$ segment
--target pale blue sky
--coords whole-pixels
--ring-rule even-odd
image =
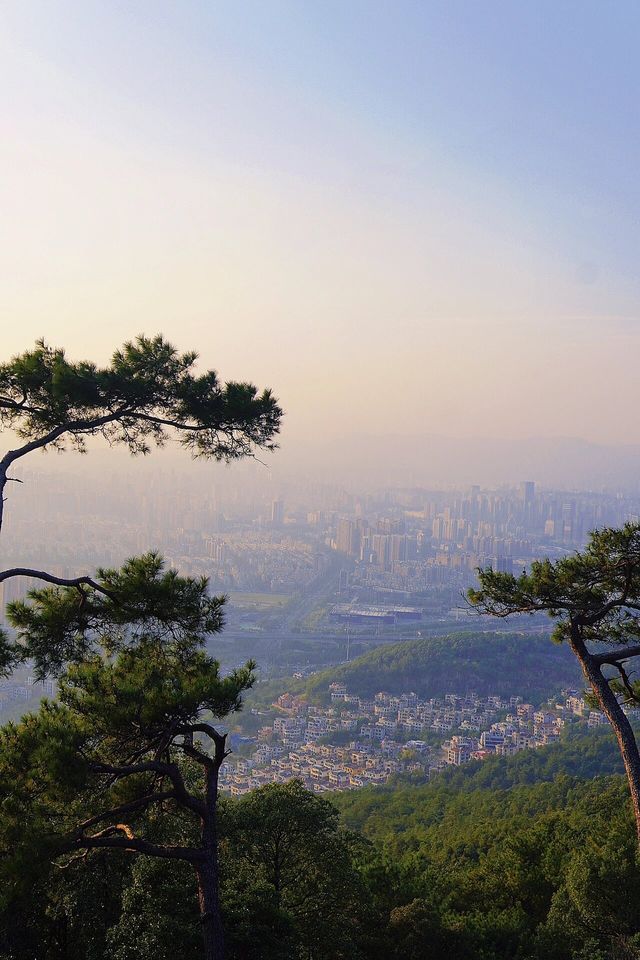
[[[372,430],[476,435],[553,434],[638,442],[636,374],[640,316],[638,171],[640,167],[640,4],[633,2],[461,2],[319,2],[1,2],[0,79],[4,90],[0,246],[0,318],[6,350],[20,350],[41,333],[77,354],[104,356],[125,337],[162,330],[185,348],[194,347],[225,376],[246,376],[274,386],[288,408],[291,443],[303,431]]]

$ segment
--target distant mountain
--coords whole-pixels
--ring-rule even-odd
[[[423,697],[441,696],[448,692],[463,694],[472,690],[483,696],[493,693],[503,696],[518,695],[539,703],[565,686],[583,686],[579,669],[569,649],[552,643],[547,636],[524,634],[481,633],[465,632],[381,646],[351,662],[313,675],[307,683],[306,692],[312,696],[323,696],[329,684],[335,681],[345,681],[349,690],[362,696],[369,696],[381,690],[396,694],[405,691],[413,691]]]

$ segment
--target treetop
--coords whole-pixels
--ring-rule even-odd
[[[161,447],[172,434],[193,456],[228,461],[252,454],[256,448],[272,450],[283,412],[269,389],[259,392],[253,384],[242,382],[221,383],[213,369],[197,375],[192,371],[198,355],[193,352],[181,353],[161,336],[149,337],[140,335],[115,352],[109,365],[102,368],[89,361],[70,362],[61,348],[53,348],[42,339],[30,350],[0,365],[0,426],[13,429],[27,445],[17,455],[45,446],[64,448],[66,443],[83,452],[87,436],[100,435],[112,444],[123,444],[134,454],[148,454],[152,442]]]
[[[480,589],[468,591],[469,600],[480,612],[502,617],[518,613],[545,612],[559,621],[553,639],[563,640],[572,626],[580,631],[584,641],[601,641],[625,644],[640,639],[640,523],[627,523],[622,529],[599,529],[592,533],[588,544],[584,550],[555,561],[547,559],[533,562],[529,571],[517,576],[487,568],[478,570]]]

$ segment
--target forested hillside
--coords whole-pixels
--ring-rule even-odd
[[[533,750],[524,750],[508,758],[493,756],[483,761],[473,761],[458,767],[448,767],[435,780],[459,791],[468,791],[478,789],[508,789],[515,786],[549,782],[561,775],[584,779],[625,773],[617,742],[608,726],[588,731],[582,727],[573,730],[561,742]]]
[[[358,796],[346,798],[342,810],[347,824],[359,826],[380,852],[384,862],[394,865],[398,885],[410,889],[415,897],[400,910],[399,941],[403,939],[409,956],[418,958],[417,943],[434,950],[433,956],[447,955],[472,960],[519,958],[530,960],[596,960],[640,957],[640,873],[636,862],[633,823],[625,782],[620,777],[583,782],[563,776],[550,783],[504,790],[480,790],[457,794],[450,789],[400,790],[379,799],[377,806],[365,814]]]
[[[382,822],[390,822],[397,811],[417,810],[423,804],[429,805],[435,797],[443,803],[462,793],[472,793],[480,791],[505,792],[515,788],[550,783],[561,777],[579,781],[586,781],[624,774],[624,768],[615,739],[608,726],[593,731],[574,729],[558,743],[533,750],[524,750],[511,757],[494,756],[482,761],[473,761],[458,767],[449,767],[433,777],[429,783],[412,782],[410,777],[397,779],[389,785],[333,794],[332,801],[340,810],[350,828],[367,831],[371,827],[370,816],[380,814]]]
[[[229,960],[429,960],[636,960],[640,955],[640,870],[636,862],[634,829],[626,785],[621,776],[584,781],[563,775],[550,782],[504,789],[459,789],[453,783],[356,792],[335,797],[346,830],[339,825],[334,804],[304,791],[298,784],[264,786],[241,800],[225,802],[221,814],[222,894]],[[101,960],[106,957],[123,960],[199,960],[201,952],[194,877],[184,864],[126,857],[106,857],[99,850],[89,859],[76,859],[65,871],[33,863],[19,881],[4,885],[0,902],[0,956],[5,960]],[[161,836],[172,813],[158,813],[154,827]]]
[[[350,691],[366,697],[380,690],[396,693],[412,690],[422,697],[441,696],[448,692],[463,694],[473,689],[482,696],[493,693],[503,696],[519,695],[538,703],[566,686],[582,686],[581,674],[569,649],[553,644],[546,635],[487,632],[464,632],[381,646],[348,664],[315,674],[307,684],[307,692],[313,696],[322,695],[333,681],[344,681]]]

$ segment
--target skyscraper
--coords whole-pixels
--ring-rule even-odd
[[[525,504],[529,504],[533,503],[535,495],[535,482],[531,481],[524,481],[520,483],[521,497]]]
[[[340,552],[357,557],[360,553],[361,533],[360,528],[357,522],[347,518],[343,518],[338,521],[336,537],[336,549]]]

